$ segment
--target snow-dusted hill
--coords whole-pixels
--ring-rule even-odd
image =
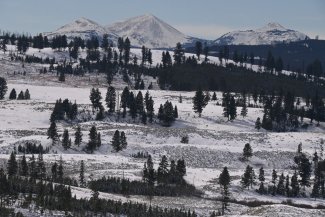
[[[72,39],[75,37],[80,37],[84,39],[89,39],[93,37],[102,38],[104,34],[108,34],[110,40],[113,41],[117,41],[118,36],[116,34],[109,32],[103,27],[97,23],[93,21],[83,17],[65,25],[54,31],[53,32],[45,33],[45,35],[51,38],[52,37],[59,35],[66,35],[68,39]]]
[[[213,42],[216,44],[225,45],[253,45],[272,44],[282,42],[287,42],[303,40],[308,36],[303,33],[294,30],[288,29],[284,27],[277,23],[268,23],[265,27],[259,28],[255,30],[237,31],[230,32],[222,36]]]
[[[143,45],[149,48],[170,48],[175,47],[176,43],[188,44],[193,42],[198,39],[187,36],[168,24],[151,14],[147,14],[140,16],[135,17],[119,22],[115,23],[106,27],[109,32],[114,32],[118,35],[125,38],[127,37],[131,40],[131,44],[134,46],[140,47]]]

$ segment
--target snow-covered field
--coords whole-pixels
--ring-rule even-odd
[[[222,115],[222,107],[217,105],[215,101],[210,101],[200,117],[192,109],[192,98],[195,92],[184,92],[164,91],[156,89],[149,91],[155,103],[155,113],[161,104],[168,100],[177,105],[179,117],[171,128],[165,128],[156,123],[146,125],[128,119],[117,122],[115,116],[109,116],[103,121],[84,122],[80,123],[84,137],[82,147],[73,147],[66,151],[59,145],[52,146],[52,141],[47,139],[46,132],[50,124],[49,120],[55,101],[59,98],[77,102],[80,108],[91,110],[89,95],[91,87],[99,87],[103,97],[106,93],[103,75],[87,75],[83,77],[67,76],[65,84],[58,82],[56,76],[51,74],[39,75],[38,70],[45,66],[37,64],[25,64],[23,69],[20,63],[8,61],[8,56],[0,54],[0,76],[6,77],[8,81],[8,92],[4,100],[0,100],[0,166],[4,166],[4,159],[8,159],[15,146],[26,141],[39,141],[43,146],[50,147],[50,153],[43,157],[48,164],[58,160],[61,156],[65,163],[65,172],[73,177],[78,178],[80,161],[84,159],[86,166],[86,176],[87,180],[109,176],[125,177],[135,180],[141,179],[141,171],[145,160],[130,157],[139,151],[151,153],[156,166],[162,155],[166,155],[170,159],[184,159],[187,166],[187,174],[185,179],[205,193],[202,198],[180,198],[155,197],[152,202],[157,205],[171,207],[181,207],[194,209],[203,216],[207,216],[209,212],[221,207],[214,199],[220,195],[219,186],[216,180],[224,166],[228,167],[232,180],[230,189],[232,198],[249,201],[254,200],[271,201],[275,203],[280,203],[288,199],[283,197],[262,196],[252,191],[243,190],[239,186],[240,177],[243,173],[247,164],[252,165],[256,173],[262,165],[265,170],[267,182],[269,184],[273,168],[278,171],[292,174],[293,158],[296,152],[298,144],[302,143],[303,151],[311,156],[316,150],[320,153],[322,143],[325,139],[325,123],[318,126],[313,125],[301,132],[289,132],[283,133],[267,132],[263,130],[257,131],[254,127],[257,117],[263,118],[262,108],[249,108],[247,117],[243,118],[238,115],[237,119],[231,122],[227,121]],[[230,207],[232,215],[277,216],[325,216],[325,211],[296,208],[284,205],[269,205],[253,208],[231,203]],[[102,147],[93,154],[87,154],[81,150],[87,144],[89,128],[95,124],[102,137]],[[128,143],[128,148],[118,153],[113,153],[110,145],[113,133],[117,128],[125,131]],[[18,91],[29,89],[31,96],[31,100],[8,100],[9,92],[14,88]],[[149,198],[140,196],[132,196],[127,198],[120,195],[114,195],[101,193],[101,197],[114,198],[118,200],[129,200],[149,203]],[[250,143],[253,149],[254,156],[247,163],[240,160],[245,143]],[[318,199],[299,198],[291,200],[295,203],[315,205],[321,204],[325,206],[325,201]],[[77,123],[58,122],[59,135],[64,129],[68,129],[72,137]],[[73,193],[80,197],[89,197],[91,192],[87,189],[73,188]],[[30,49],[31,54],[45,56],[57,55],[51,50],[44,50],[40,52]],[[113,84],[120,92],[125,85],[121,80],[118,75]],[[154,65],[160,61],[162,51],[153,51]],[[181,136],[189,135],[189,144],[181,144]],[[141,55],[141,50],[132,48],[132,54]],[[145,78],[146,84],[157,81],[151,78]],[[218,91],[217,96],[219,104],[223,95]],[[26,77],[13,72],[20,72],[27,71]],[[219,62],[218,58],[210,57],[211,61]],[[183,102],[179,103],[180,94]],[[237,109],[238,114],[241,108]]]

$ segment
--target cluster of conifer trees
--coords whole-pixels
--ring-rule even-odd
[[[16,88],[13,88],[9,95],[9,99],[12,100],[29,100],[31,96],[30,95],[29,91],[27,88],[25,92],[21,91],[20,92],[18,95],[18,97],[15,89]]]

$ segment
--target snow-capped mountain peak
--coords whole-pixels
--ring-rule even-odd
[[[128,37],[130,40],[132,45],[138,47],[145,46],[149,48],[168,48],[175,47],[177,42],[183,43],[189,43],[192,38],[187,36],[168,24],[151,14],[146,14],[139,16],[135,17],[109,25],[106,28],[107,31],[113,32],[122,37]]]
[[[280,24],[275,22],[271,22],[261,28],[256,29],[256,31],[260,32],[275,31],[275,30],[280,31],[285,31],[289,30],[287,29]]]
[[[307,37],[305,34],[294,30],[288,29],[278,23],[272,22],[264,26],[255,30],[236,31],[230,32],[222,36],[215,41],[216,44],[229,45],[252,45],[271,44],[283,42],[287,42],[303,40]]]

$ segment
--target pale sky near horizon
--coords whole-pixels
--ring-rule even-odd
[[[106,25],[135,16],[150,13],[168,23],[187,35],[209,39],[215,39],[228,32],[234,30],[238,30],[255,29],[263,26],[270,22],[277,22],[287,28],[297,30],[307,34],[313,39],[318,34],[320,39],[325,39],[325,0],[211,0],[100,0],[0,0],[0,30],[4,30],[14,32],[25,32],[33,34],[44,32],[52,31],[80,17],[84,17],[93,20],[102,25]]]

